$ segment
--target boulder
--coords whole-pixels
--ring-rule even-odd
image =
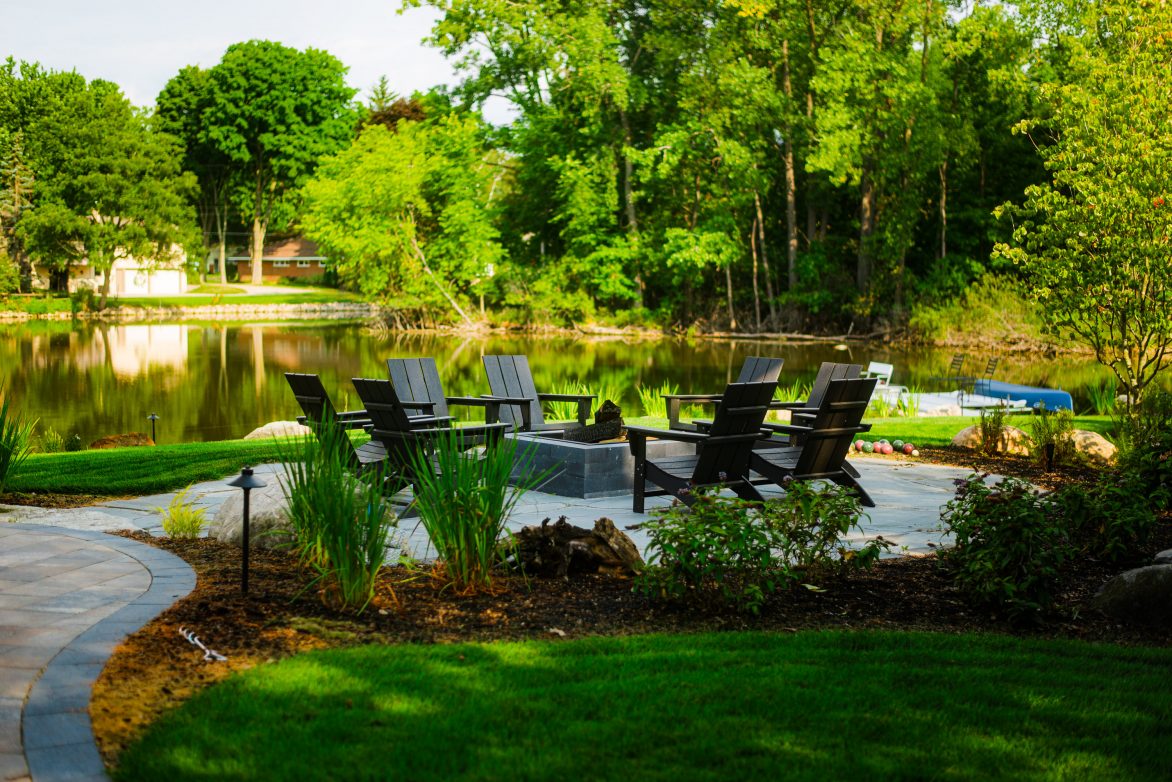
[[[267,439],[275,437],[288,437],[309,435],[313,433],[310,428],[295,421],[273,421],[252,431],[243,438],[244,440]]]
[[[293,540],[294,536],[288,514],[288,504],[279,481],[269,479],[268,486],[250,491],[250,546],[254,548],[273,549],[286,545]],[[242,546],[243,506],[243,491],[236,490],[220,507],[211,524],[209,535],[218,541],[236,546]]]
[[[1108,464],[1114,462],[1116,456],[1117,448],[1099,433],[1083,430],[1073,430],[1072,439],[1077,453],[1091,461],[1100,464]]]
[[[1172,625],[1172,564],[1157,564],[1129,570],[1108,581],[1094,597],[1092,604],[1095,608],[1114,618],[1125,621],[1153,624]]]
[[[643,562],[633,541],[607,518],[596,520],[593,531],[573,526],[563,517],[551,525],[548,518],[543,521],[540,527],[532,526],[524,528],[514,536],[515,546],[508,544],[512,550],[505,553],[509,561],[531,575],[567,577],[574,573],[603,573],[619,576],[628,576],[642,571]]]
[[[129,433],[107,436],[94,441],[89,446],[90,449],[108,449],[139,446],[154,446],[155,442],[148,436],[145,433],[133,432]]]
[[[1154,564],[1172,564],[1172,549],[1168,549],[1157,553],[1154,559]]]
[[[1003,426],[1001,443],[997,451],[1017,455],[1029,455],[1028,437],[1024,431],[1014,426]],[[980,450],[982,445],[979,425],[974,425],[966,428],[953,437],[952,444],[954,446]]]

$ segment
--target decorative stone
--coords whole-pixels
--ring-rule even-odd
[[[126,447],[145,446],[154,446],[155,442],[145,433],[135,432],[130,433],[107,436],[94,441],[89,446],[90,449],[109,449]]]
[[[1157,553],[1154,559],[1154,564],[1172,564],[1172,549],[1168,549]]]
[[[1091,461],[1101,464],[1108,464],[1115,461],[1117,448],[1099,433],[1083,430],[1074,430],[1071,435],[1077,452]]]
[[[1172,564],[1158,564],[1129,570],[1110,580],[1102,587],[1093,599],[1093,606],[1114,618],[1126,621],[1166,625],[1172,625]]]
[[[1001,443],[998,452],[1018,455],[1029,455],[1028,438],[1025,432],[1015,426],[1003,426]],[[974,425],[964,429],[955,436],[952,441],[952,446],[981,450],[982,445],[979,425]]]
[[[275,437],[292,437],[309,435],[313,433],[310,428],[295,421],[273,421],[252,431],[242,439],[246,440],[267,439]]]
[[[250,490],[250,543],[253,548],[273,549],[286,545],[294,539],[293,533],[288,515],[288,504],[279,481],[271,479],[264,488]],[[212,521],[209,534],[218,541],[236,546],[242,546],[243,504],[243,491],[236,489],[220,507]]]

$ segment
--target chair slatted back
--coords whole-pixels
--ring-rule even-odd
[[[482,359],[487,375],[491,395],[497,396],[528,399],[532,426],[536,428],[544,423],[544,417],[526,355],[485,355]],[[523,428],[523,418],[518,408],[513,405],[501,405],[498,420],[514,425],[517,429]]]
[[[706,440],[702,442],[692,480],[697,485],[723,482],[722,472],[730,479],[747,477],[754,443],[758,441],[765,416],[777,385],[776,381],[754,383],[732,383],[727,386],[718,405]]]
[[[966,354],[955,354],[950,361],[949,367],[944,377],[951,378],[955,378],[963,376],[963,369],[966,359]]]
[[[999,362],[999,357],[993,357],[988,360],[982,377],[987,380],[992,380],[994,374]]]
[[[334,408],[334,403],[330,401],[330,395],[326,393],[326,387],[322,385],[321,378],[316,375],[308,375],[297,372],[285,372],[285,380],[293,391],[293,397],[301,407],[301,412],[305,414],[306,419],[311,421],[332,420],[337,419],[337,412]]]
[[[745,358],[736,381],[738,383],[752,383],[778,381],[785,359],[777,358],[751,356]]]
[[[399,399],[417,402],[430,402],[435,406],[430,410],[415,410],[416,414],[424,414],[445,417],[449,415],[449,410],[435,360],[428,357],[422,358],[392,358],[387,360],[389,376]]]
[[[812,431],[804,435],[805,440],[798,458],[793,475],[799,479],[811,478],[840,473],[845,458],[864,415],[878,380],[874,378],[834,379],[829,384],[812,426]]]
[[[842,379],[855,379],[859,377],[862,371],[861,365],[830,362],[822,362],[811,388],[810,394],[806,402],[806,406],[811,408],[820,407],[831,381]]]
[[[371,434],[382,443],[387,452],[388,460],[401,470],[411,465],[411,452],[417,445],[417,440],[413,435],[412,426],[406,410],[403,406],[392,384],[388,380],[361,378],[353,378],[352,382],[370,417],[375,431]]]

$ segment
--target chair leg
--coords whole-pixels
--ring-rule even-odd
[[[732,484],[729,488],[731,488],[737,496],[744,500],[759,502],[764,502],[764,497],[746,478],[737,483]]]
[[[633,500],[633,512],[641,514],[645,512],[646,468],[646,463],[645,458],[640,458],[636,457],[634,473]]]
[[[844,472],[832,480],[836,483],[841,486],[855,490],[858,494],[861,504],[866,507],[877,507],[875,502],[857,480]]]

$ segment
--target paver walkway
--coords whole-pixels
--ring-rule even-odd
[[[134,541],[90,531],[25,524],[0,524],[0,780],[103,780],[107,778],[92,736],[88,707],[92,685],[117,643],[195,588],[195,574],[185,563],[171,554]]]
[[[94,742],[87,710],[93,683],[115,645],[195,587],[195,575],[183,561],[161,550],[101,532],[107,530],[141,529],[159,534],[161,513],[174,495],[164,494],[66,510],[0,506],[0,780],[106,779]],[[860,539],[881,535],[897,544],[898,552],[925,553],[940,545],[939,510],[954,494],[956,481],[971,471],[888,458],[852,460],[878,507],[869,510]],[[590,527],[597,518],[607,515],[621,529],[648,518],[631,511],[631,496],[586,500],[529,492],[516,507],[509,526],[514,529],[564,515],[573,524]],[[189,496],[211,516],[235,491],[222,480],[195,485]],[[428,541],[421,528],[407,519],[399,528],[403,547],[416,557],[428,556]],[[270,483],[276,482],[279,465],[262,465],[256,473]],[[645,534],[637,530],[629,532],[640,550],[648,543]],[[651,498],[648,508],[669,504],[668,498]]]

